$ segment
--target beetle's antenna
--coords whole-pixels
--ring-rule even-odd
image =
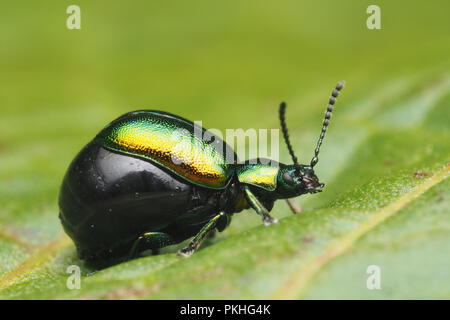
[[[325,113],[322,130],[319,138],[317,142],[317,145],[315,150],[315,154],[310,163],[311,167],[313,167],[317,164],[320,147],[323,141],[324,136],[332,114],[333,106],[339,94],[339,91],[344,87],[345,83],[345,81],[342,81],[338,82],[335,88],[332,92],[327,109]]]
[[[294,165],[299,171],[300,167],[297,158],[294,153],[292,146],[290,142],[287,128],[285,120],[285,114],[286,104],[287,103],[283,102],[280,105],[279,112],[279,116],[282,130],[285,141],[287,145],[287,147],[294,163]]]

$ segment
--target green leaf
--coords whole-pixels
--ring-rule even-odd
[[[445,15],[450,9],[448,1],[442,1],[438,11],[418,2],[409,4],[409,16],[404,15],[403,5],[392,3],[382,5],[383,30],[364,30],[365,6],[346,3],[304,4],[288,1],[282,6],[254,1],[236,6],[201,1],[202,13],[189,5],[152,7],[146,1],[125,9],[108,3],[107,21],[102,4],[81,3],[82,16],[88,16],[80,31],[58,30],[64,8],[59,4],[34,5],[32,12],[38,13],[46,34],[17,22],[35,18],[16,4],[2,4],[10,13],[8,20],[0,21],[0,37],[7,40],[9,52],[0,50],[0,61],[8,61],[1,71],[8,76],[0,80],[1,96],[7,108],[0,109],[0,298],[5,299],[408,299],[450,299],[450,259],[447,253],[450,243],[450,91],[448,25]],[[235,215],[229,228],[206,242],[197,253],[186,259],[174,254],[181,245],[165,248],[160,255],[145,257],[107,267],[91,266],[78,258],[72,241],[64,234],[58,218],[57,196],[62,177],[72,158],[106,123],[127,110],[157,106],[194,120],[201,119],[206,128],[278,128],[277,107],[282,97],[288,101],[287,120],[292,141],[302,163],[310,161],[327,98],[334,84],[344,78],[348,83],[339,98],[321,152],[316,174],[327,184],[323,193],[299,197],[303,212],[293,216],[285,202],[278,201],[271,213],[280,223],[266,228],[255,213],[249,210]],[[69,289],[67,268],[72,265],[81,267],[81,289]],[[381,289],[367,289],[368,266],[379,266]],[[428,22],[415,25],[411,18],[429,14]],[[281,162],[289,162],[289,156],[280,140]]]

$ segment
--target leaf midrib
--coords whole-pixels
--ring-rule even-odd
[[[343,254],[349,250],[357,240],[391,216],[398,212],[408,204],[424,193],[429,189],[442,181],[448,177],[450,173],[450,164],[447,165],[421,184],[411,190],[390,204],[376,212],[372,217],[361,225],[356,229],[333,242],[324,252],[310,260],[293,274],[274,292],[270,295],[270,299],[298,299],[302,294],[310,281],[316,273],[333,259]]]
[[[60,249],[70,245],[72,243],[69,237],[65,235],[63,236],[54,241],[53,241],[48,244],[43,246],[39,249],[37,253],[32,256],[24,261],[19,265],[2,276],[0,278],[0,290],[7,288],[19,281],[20,278],[38,268],[48,262],[52,257],[56,256]]]

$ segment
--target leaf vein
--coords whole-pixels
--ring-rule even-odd
[[[409,203],[435,185],[439,183],[448,177],[450,173],[450,164],[447,165],[421,184],[402,196],[392,203],[382,208],[371,218],[357,228],[334,242],[321,254],[308,261],[305,265],[301,267],[291,276],[271,295],[271,299],[296,299],[301,296],[310,281],[319,270],[333,259],[347,252],[358,239],[377,226],[394,214],[402,209]]]

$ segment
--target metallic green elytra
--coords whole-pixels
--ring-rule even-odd
[[[217,137],[209,140],[204,139],[205,129],[197,126],[192,122],[181,117],[160,111],[152,110],[142,110],[130,113],[113,121],[98,134],[95,140],[107,149],[143,158],[154,162],[168,169],[174,173],[192,183],[202,186],[218,189],[225,188],[234,172],[233,164],[236,156],[233,150],[222,140]],[[226,162],[231,153],[231,165]]]

